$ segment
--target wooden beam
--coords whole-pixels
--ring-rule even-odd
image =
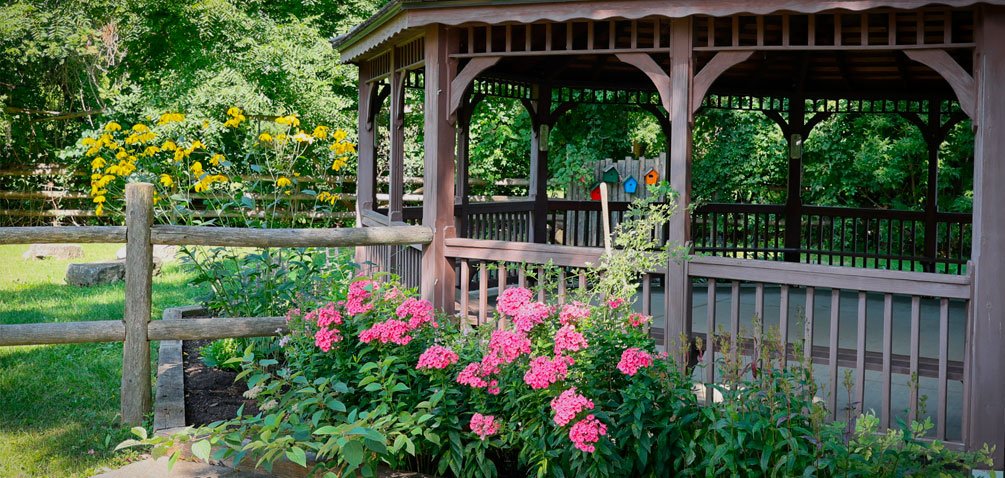
[[[126,227],[122,226],[64,226],[58,227],[41,226],[37,227],[0,227],[0,244],[65,243],[126,243]]]
[[[738,51],[718,52],[702,69],[694,78],[691,101],[691,113],[693,114],[700,106],[705,95],[716,79],[730,68],[749,59],[755,53],[752,50],[748,51]]]
[[[450,121],[449,100],[450,85],[456,75],[457,63],[448,56],[457,51],[459,43],[456,29],[451,29],[438,25],[432,25],[425,28],[425,53],[424,164],[423,215],[422,224],[433,229],[432,241],[423,249],[420,294],[448,314],[452,314],[455,302],[455,277],[452,260],[445,256],[445,239],[456,236],[453,211],[454,207],[455,148],[456,132]]]
[[[122,360],[121,395],[121,419],[124,424],[139,425],[151,408],[151,352],[147,334],[147,327],[151,317],[152,300],[151,293],[153,266],[151,234],[150,228],[153,221],[153,201],[154,185],[147,183],[131,183],[126,185],[126,225],[128,233],[126,246],[124,326],[125,330]]]
[[[1001,364],[1005,363],[1005,328],[1002,324],[1005,313],[1005,294],[1001,293],[1005,280],[1005,254],[1001,253],[1005,240],[1005,216],[1000,209],[1005,200],[1005,163],[1001,159],[1005,154],[1005,95],[1001,95],[1001,85],[1005,84],[1005,51],[1000,44],[1005,36],[1005,7],[982,7],[977,33],[978,49],[975,61],[977,71],[974,121],[976,127],[974,153],[974,191],[971,271],[974,283],[972,306],[972,336],[968,337],[970,373],[965,386],[972,390],[968,416],[969,432],[966,441],[970,449],[976,449],[986,443],[996,447],[994,454],[995,468],[1001,470],[1005,463],[1005,411],[1001,400],[1005,395],[1005,381],[1001,372]]]
[[[944,50],[938,49],[921,49],[917,50],[905,50],[904,53],[911,59],[927,66],[942,76],[955,92],[961,108],[970,118],[974,119],[977,112],[975,111],[976,89],[974,78]]]
[[[194,226],[180,226],[158,225],[152,227],[151,240],[152,244],[248,247],[342,247],[372,245],[392,245],[423,244],[431,242],[433,235],[432,230],[425,226],[401,226],[354,228],[310,229],[264,229]]]
[[[670,111],[671,96],[671,82],[670,77],[656,61],[647,53],[619,53],[615,56],[621,61],[634,66],[643,72],[652,82],[658,91],[661,98],[661,104],[665,110]]]
[[[462,99],[470,86],[476,77],[487,69],[495,65],[502,57],[497,55],[495,56],[487,56],[472,58],[450,83],[449,92],[448,114],[451,118],[455,118]]]

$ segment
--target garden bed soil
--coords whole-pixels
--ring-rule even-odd
[[[217,421],[235,418],[239,408],[243,405],[245,414],[256,414],[258,410],[254,400],[245,398],[243,394],[247,389],[243,381],[235,384],[236,372],[220,370],[206,366],[201,359],[199,349],[212,341],[207,340],[183,341],[183,351],[185,391],[185,417],[187,425],[204,425]]]

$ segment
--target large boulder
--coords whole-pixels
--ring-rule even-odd
[[[125,261],[111,261],[109,262],[83,263],[70,264],[67,270],[65,280],[67,284],[84,287],[108,284],[124,280],[125,276]]]
[[[28,249],[23,255],[24,260],[36,260],[50,258],[63,260],[76,259],[84,256],[83,248],[79,245],[73,244],[31,244]]]

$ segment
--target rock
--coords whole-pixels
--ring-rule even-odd
[[[70,264],[67,270],[65,280],[68,284],[82,287],[108,284],[124,280],[125,276],[125,261],[112,261],[110,262],[82,263]]]
[[[84,255],[82,246],[74,244],[31,244],[28,249],[23,255],[24,260],[35,260],[49,258],[64,260],[80,258]]]
[[[153,245],[153,255],[155,262],[159,262],[164,263],[173,261],[176,257],[179,250],[179,246],[159,245]],[[126,258],[126,246],[122,246],[116,253],[116,259],[122,260]]]

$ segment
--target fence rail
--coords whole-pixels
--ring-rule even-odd
[[[360,228],[321,229],[258,229],[188,226],[153,225],[153,185],[144,183],[130,183],[126,190],[126,226],[56,227],[0,227],[0,244],[61,243],[125,243],[127,249],[126,264],[125,307],[123,319],[84,322],[0,325],[0,346],[55,344],[97,342],[123,342],[121,413],[123,423],[140,424],[151,406],[150,342],[160,340],[188,340],[239,337],[272,336],[286,327],[283,317],[192,319],[151,321],[151,286],[153,266],[152,248],[153,244],[174,245],[252,247],[303,247],[406,246],[431,243],[433,235],[430,227],[397,225]]]

